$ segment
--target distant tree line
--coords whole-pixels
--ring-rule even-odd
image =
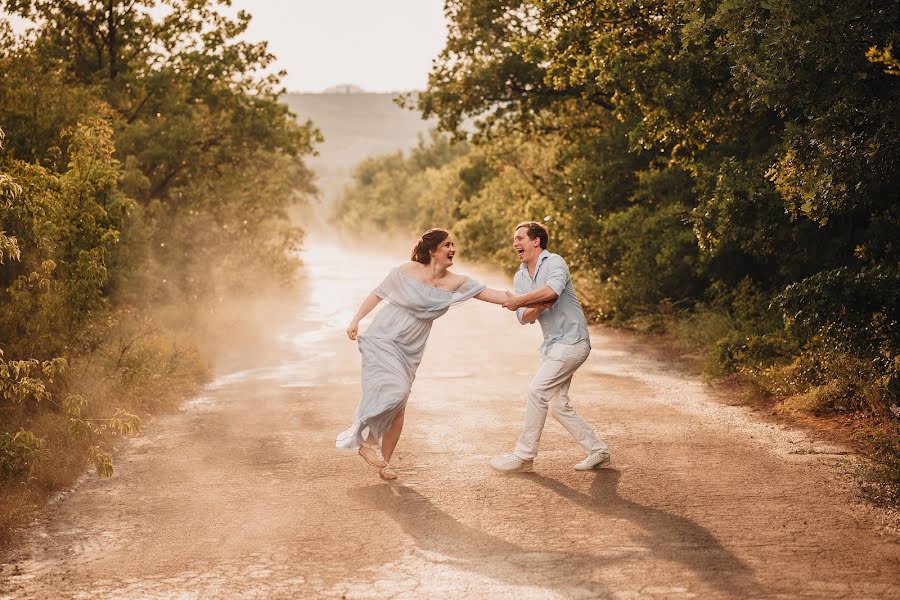
[[[449,38],[430,75],[428,89],[412,102],[460,145],[438,136],[406,156],[377,157],[362,164],[334,216],[349,225],[367,217],[381,227],[452,226],[463,254],[513,268],[509,227],[524,218],[541,219],[551,227],[553,249],[568,258],[586,303],[598,318],[677,333],[706,354],[711,373],[745,372],[784,400],[785,409],[864,414],[879,424],[881,442],[873,452],[881,460],[895,500],[900,499],[900,267],[900,104],[900,64],[893,54],[900,45],[900,4],[875,0],[525,0],[448,0]]]
[[[89,457],[103,475],[112,471],[104,440],[137,427],[137,412],[157,410],[188,392],[207,377],[205,362],[177,335],[200,309],[265,277],[289,278],[303,231],[289,225],[287,209],[315,191],[302,157],[310,154],[319,134],[308,124],[302,126],[278,99],[283,90],[266,45],[241,41],[250,15],[222,16],[215,1],[136,0],[8,0],[0,3],[8,13],[32,20],[35,28],[19,36],[0,18],[0,368],[0,493],[11,494],[36,477],[47,490],[61,485]]]

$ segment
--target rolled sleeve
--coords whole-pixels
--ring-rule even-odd
[[[563,259],[559,257],[553,257],[547,260],[548,273],[546,285],[552,289],[557,296],[561,295],[570,279],[570,273],[567,265]]]
[[[528,292],[528,283],[524,274],[520,271],[514,275],[514,290],[517,296]],[[516,310],[516,315],[520,324],[525,325],[523,318],[526,308],[523,307]]]

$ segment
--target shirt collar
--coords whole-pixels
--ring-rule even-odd
[[[543,261],[550,256],[550,252],[546,249],[543,249],[539,255],[538,259],[536,263],[535,274]],[[527,275],[528,268],[526,263],[520,263],[519,271],[524,271]]]

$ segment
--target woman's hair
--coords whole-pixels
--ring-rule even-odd
[[[450,233],[446,230],[438,228],[432,228],[427,231],[421,236],[412,249],[411,260],[425,265],[429,264],[431,259],[430,252],[435,250],[449,237]]]

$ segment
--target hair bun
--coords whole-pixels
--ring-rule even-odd
[[[450,236],[449,232],[443,229],[437,228],[433,228],[425,232],[417,241],[412,250],[411,256],[411,260],[426,265],[430,263],[431,258],[430,253],[435,250],[445,240]]]

